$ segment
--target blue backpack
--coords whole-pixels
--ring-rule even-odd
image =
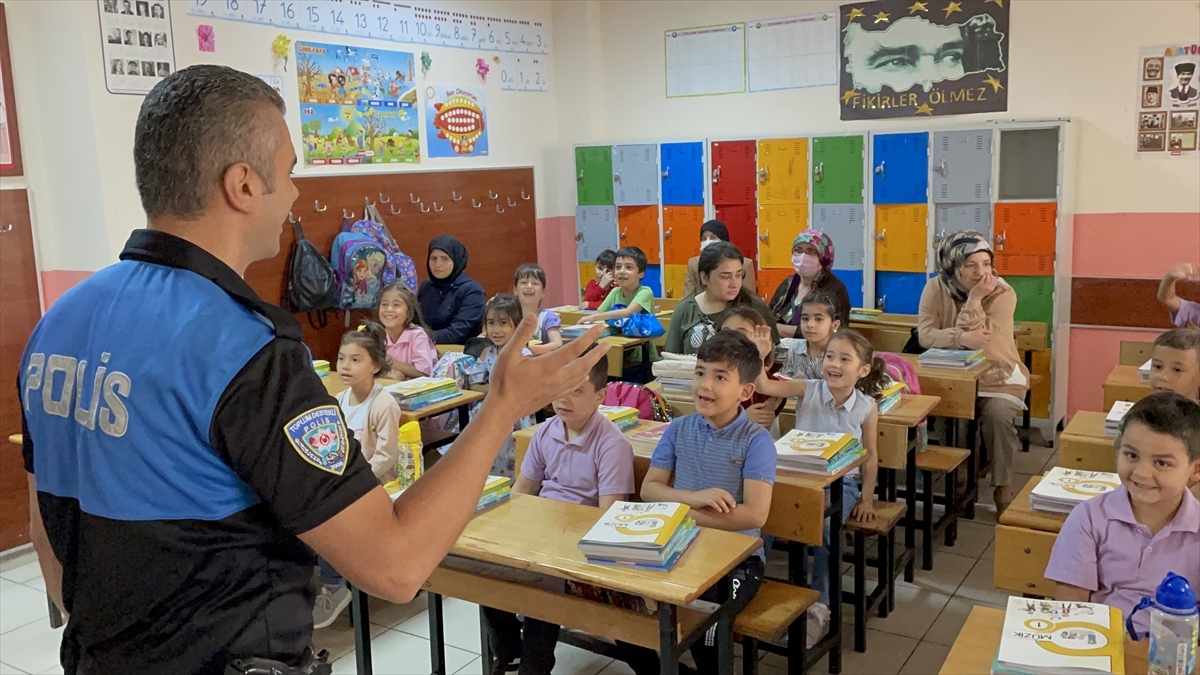
[[[378,304],[380,290],[386,285],[383,275],[387,260],[386,253],[376,240],[362,233],[348,231],[348,223],[344,223],[342,232],[336,236],[331,249],[331,262],[337,280],[338,306],[343,309],[374,309]]]
[[[383,222],[382,218],[374,204],[369,204],[365,207],[364,218],[351,224],[343,224],[343,231],[362,234],[372,238],[379,246],[385,254],[385,264],[382,270],[382,282],[385,287],[399,280],[415,293],[418,289],[417,274],[415,264],[412,258],[403,253]]]

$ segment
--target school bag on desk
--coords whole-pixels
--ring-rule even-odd
[[[367,204],[364,209],[364,218],[349,225],[348,231],[364,234],[375,240],[385,254],[385,264],[382,271],[382,281],[385,287],[398,280],[405,284],[415,294],[418,290],[417,272],[413,259],[402,252],[386,226],[375,204]]]
[[[307,312],[310,325],[316,328],[323,328],[327,323],[327,310],[336,308],[338,301],[338,289],[336,276],[330,263],[304,235],[300,219],[290,219],[294,227],[295,241],[289,253],[286,269],[288,273],[283,305],[295,312]]]

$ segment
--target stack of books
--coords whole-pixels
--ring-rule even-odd
[[[861,308],[851,308],[849,315],[850,321],[872,321],[877,319],[882,312],[882,310]]]
[[[1108,674],[1125,675],[1123,615],[1119,609],[1102,604],[1028,599],[1014,596],[1009,598],[999,650],[991,669],[992,675],[1067,675]]]
[[[619,501],[613,504],[578,543],[578,548],[590,563],[624,565],[668,571],[697,536],[698,530],[686,504],[672,503],[640,503]]]
[[[661,423],[629,436],[630,442],[638,442],[656,444],[660,441],[663,435],[669,427],[671,423]]]
[[[509,498],[512,479],[502,476],[489,476],[485,484],[484,489],[477,505],[477,511],[482,510]]]
[[[775,443],[778,467],[808,473],[832,476],[864,456],[866,452],[860,441],[849,434],[812,432],[794,429],[783,436]]]
[[[802,340],[802,338],[781,338],[779,343],[775,348],[774,354],[776,362],[782,363],[785,361],[790,350],[793,346]]]
[[[570,326],[561,326],[560,332],[564,342],[568,342],[578,338],[590,328],[592,324],[578,324]],[[605,326],[601,334],[601,337],[618,334],[617,330],[610,326]]]
[[[1093,497],[1115,490],[1121,484],[1118,475],[1114,473],[1078,470],[1059,467],[1055,467],[1046,474],[1032,491],[1030,497],[1031,509],[1056,513],[1069,514],[1075,506]]]
[[[900,403],[903,391],[905,387],[904,383],[895,382],[884,388],[878,395],[878,409],[880,414],[884,414]]]
[[[978,364],[984,358],[982,350],[965,350],[929,349],[918,357],[919,366],[959,369],[968,369]]]
[[[615,406],[599,405],[598,411],[624,431],[636,425],[639,421],[637,408],[625,406]]]
[[[330,373],[330,365],[328,361],[324,360],[313,360],[313,367],[318,376],[323,377]]]
[[[1149,381],[1152,364],[1152,359],[1146,362],[1138,368],[1138,371],[1141,381],[1145,382]]]
[[[1124,417],[1133,406],[1133,402],[1123,401],[1116,401],[1105,419],[1104,430],[1105,434],[1109,436],[1115,437],[1119,431],[1120,425]]]
[[[385,386],[385,390],[392,394],[403,410],[417,410],[454,397],[458,396],[460,391],[455,380],[448,378],[421,377]]]

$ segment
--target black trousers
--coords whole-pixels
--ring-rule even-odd
[[[555,664],[554,653],[560,629],[558,625],[526,617],[522,621],[514,614],[500,610],[483,607],[490,646],[498,663],[509,664],[520,658],[519,675],[549,675]]]

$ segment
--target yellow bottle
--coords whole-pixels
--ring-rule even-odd
[[[397,462],[398,480],[400,488],[406,488],[419,478],[422,473],[422,443],[420,426],[418,422],[414,421],[404,424],[399,428],[398,443],[398,458]]]

